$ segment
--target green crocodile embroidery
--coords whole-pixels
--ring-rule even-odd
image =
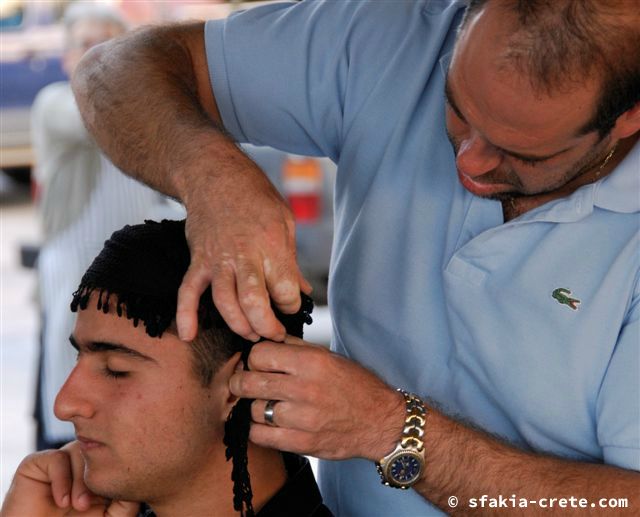
[[[570,289],[564,288],[558,288],[553,291],[552,296],[555,299],[561,304],[568,305],[572,310],[577,310],[578,306],[581,302],[580,300],[570,297],[571,293]]]

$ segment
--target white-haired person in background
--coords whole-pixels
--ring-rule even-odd
[[[68,294],[77,284],[83,272],[112,232],[127,223],[142,222],[159,202],[158,194],[125,176],[104,157],[85,129],[68,82],[52,83],[39,92],[32,109],[32,138],[36,160],[34,179],[38,186],[43,240],[38,261],[39,300],[42,318],[42,347],[36,399],[37,449],[56,447],[74,438],[71,423],[58,421],[53,414],[53,403],[56,395],[75,363],[75,358],[68,346],[68,338],[73,328],[75,317],[68,309]],[[93,46],[124,33],[128,25],[115,8],[99,3],[79,2],[71,5],[64,14],[65,48],[62,62],[65,72],[70,76],[84,53]]]

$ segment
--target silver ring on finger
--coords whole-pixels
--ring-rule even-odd
[[[264,413],[264,419],[266,423],[271,426],[277,426],[274,420],[274,411],[275,405],[280,401],[276,400],[268,400],[265,406]]]

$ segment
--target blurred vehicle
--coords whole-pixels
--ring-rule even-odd
[[[33,161],[30,142],[30,107],[38,91],[49,83],[67,79],[61,67],[61,56],[64,43],[63,31],[60,21],[66,2],[57,0],[39,1],[1,0],[0,6],[0,168],[14,177],[28,181],[30,168]]]

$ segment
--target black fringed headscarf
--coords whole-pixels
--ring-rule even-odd
[[[86,309],[92,293],[99,292],[96,309],[108,313],[112,302],[116,304],[117,314],[132,320],[135,327],[142,322],[148,335],[152,337],[160,337],[174,322],[177,309],[177,296],[179,287],[190,263],[190,254],[185,235],[185,221],[175,221],[163,220],[162,222],[148,221],[141,225],[127,226],[113,234],[85,273],[77,290],[73,295],[71,306],[73,312]],[[252,494],[248,470],[247,448],[250,425],[250,399],[240,399],[234,407],[225,425],[224,441],[227,460],[232,459],[233,466],[232,473],[234,497],[234,509],[249,517],[253,515]],[[253,343],[231,332],[213,304],[210,286],[201,296],[198,311],[199,329],[206,330],[214,328],[231,334],[233,352],[241,351],[244,369],[248,370],[248,357]],[[288,334],[302,338],[304,323],[310,324],[313,301],[302,293],[302,308],[295,314],[284,314],[273,307],[275,314],[285,327]]]

